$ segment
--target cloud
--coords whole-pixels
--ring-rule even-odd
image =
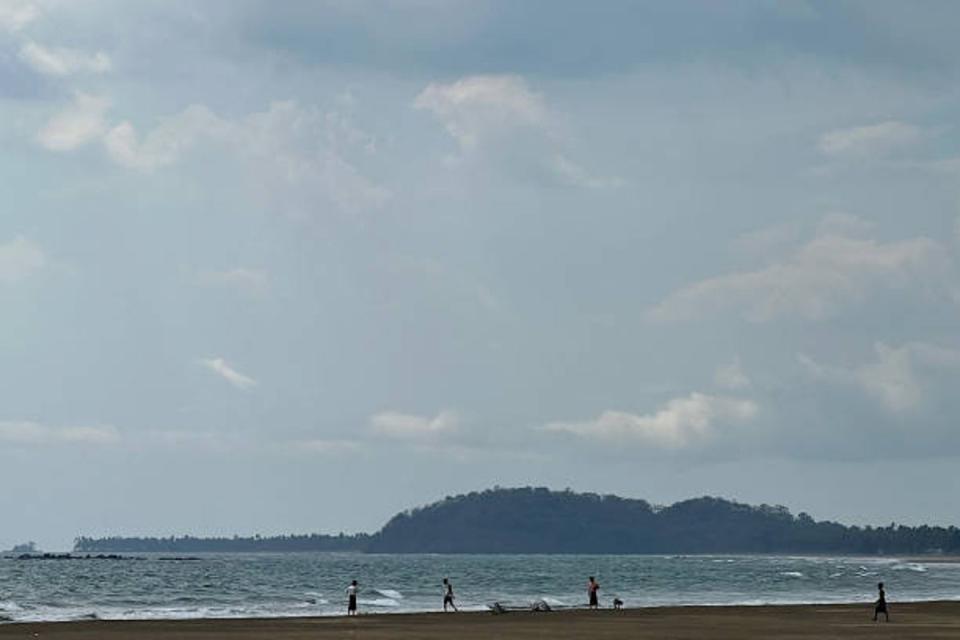
[[[457,140],[463,150],[475,149],[483,138],[493,132],[518,127],[545,127],[548,121],[547,110],[542,97],[531,90],[523,78],[515,75],[477,75],[462,78],[450,84],[431,83],[414,99],[414,107],[431,112],[441,121],[449,134]]]
[[[452,433],[458,430],[460,423],[459,416],[453,411],[442,411],[433,417],[428,417],[389,411],[376,414],[370,418],[370,425],[376,433],[387,436],[404,439],[423,439]]]
[[[49,120],[39,132],[37,137],[41,145],[49,150],[58,152],[71,151],[100,138],[106,129],[105,115],[110,103],[104,98],[77,92],[72,104]]]
[[[191,105],[180,112],[160,120],[156,127],[141,134],[129,120],[108,126],[105,115],[110,103],[103,99],[79,94],[74,104],[49,122],[39,134],[41,144],[54,151],[70,150],[91,142],[102,142],[110,160],[129,169],[150,173],[179,162],[188,151],[202,144],[225,151],[228,157],[221,167],[243,173],[241,183],[261,193],[273,203],[279,202],[294,213],[321,208],[329,202],[342,210],[379,208],[390,198],[390,192],[363,175],[347,157],[376,153],[375,140],[352,124],[348,118],[340,114],[302,106],[292,101],[270,103],[268,110],[234,118],[223,118],[202,105]]]
[[[542,95],[532,90],[524,78],[517,75],[476,75],[464,77],[451,83],[431,83],[416,96],[413,107],[431,113],[459,145],[462,157],[447,160],[455,163],[469,156],[483,158],[485,153],[492,153],[491,164],[512,174],[543,176],[549,180],[563,185],[588,189],[608,189],[623,186],[621,178],[594,175],[558,149],[564,142]],[[504,169],[507,164],[513,168]]]
[[[730,390],[739,390],[747,388],[751,386],[751,381],[742,368],[739,358],[735,358],[733,362],[728,365],[719,368],[716,372],[714,378],[715,383],[718,387]]]
[[[590,189],[608,189],[623,186],[624,182],[621,178],[590,175],[584,168],[559,153],[554,159],[553,168],[560,179],[572,186]]]
[[[40,10],[37,4],[28,0],[0,0],[0,30],[11,32],[15,32],[19,31],[24,27],[38,18],[40,14]]]
[[[911,342],[898,347],[893,347],[881,342],[874,344],[875,359],[851,368],[821,364],[805,354],[798,354],[798,360],[810,374],[817,378],[834,384],[854,386],[881,403],[886,409],[898,413],[916,409],[923,403],[925,396],[923,373],[933,369],[960,370],[960,351],[923,342]]]
[[[92,54],[77,50],[65,48],[47,48],[31,40],[23,44],[19,52],[19,58],[36,71],[43,74],[57,76],[65,76],[77,73],[104,73],[110,70],[112,66],[111,60],[107,54],[102,51]]]
[[[176,115],[162,120],[158,126],[141,138],[131,123],[125,121],[113,127],[105,134],[103,141],[110,158],[119,164],[129,168],[149,172],[175,163],[183,153],[192,147],[202,138],[228,138],[229,123],[219,118],[204,106],[193,105]]]
[[[780,261],[754,271],[745,271],[706,279],[679,289],[650,311],[648,315],[654,322],[695,318],[716,310],[733,307],[749,321],[764,322],[778,316],[795,314],[811,320],[823,319],[841,307],[863,299],[876,289],[903,286],[917,281],[945,264],[945,255],[941,246],[931,239],[923,237],[888,243],[822,230],[813,239]]]
[[[269,287],[269,278],[266,272],[261,270],[238,267],[232,269],[217,271],[203,271],[198,274],[197,281],[201,286],[224,287],[250,294],[261,294]]]
[[[211,358],[201,359],[200,363],[208,369],[220,376],[232,385],[237,388],[245,390],[257,385],[257,381],[239,372],[226,363],[225,359],[217,357],[218,358]]]
[[[0,421],[0,442],[23,445],[45,446],[60,445],[104,445],[113,444],[119,441],[119,434],[113,426],[80,426],[54,427],[28,421]]]
[[[694,392],[687,396],[673,399],[655,413],[640,415],[618,411],[605,411],[595,419],[583,422],[555,422],[547,424],[542,430],[568,433],[585,438],[594,439],[613,444],[626,444],[635,443],[668,449],[679,449],[702,443],[713,436],[719,423],[742,423],[753,419],[759,411],[757,404],[750,400]]]
[[[48,263],[45,254],[40,247],[19,235],[13,240],[5,244],[0,244],[0,284],[15,284],[29,277],[43,268]]]
[[[913,125],[898,121],[886,121],[877,124],[833,130],[822,135],[818,142],[818,149],[827,156],[864,156],[881,153],[917,142],[922,138],[922,129]]]

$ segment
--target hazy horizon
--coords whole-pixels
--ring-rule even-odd
[[[950,2],[609,2],[454,0],[289,2],[237,1],[0,0],[0,514],[0,550],[31,539],[45,549],[66,549],[77,535],[241,535],[375,530],[399,510],[495,485],[563,488],[667,502],[705,495],[776,505],[847,524],[960,524],[960,397],[960,172],[958,4]]]

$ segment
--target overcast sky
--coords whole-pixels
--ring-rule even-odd
[[[215,534],[374,530],[396,511],[470,489],[530,484],[642,497],[658,504],[705,494],[774,504],[849,523],[960,523],[960,130],[960,5],[953,2],[461,2],[450,0],[285,2],[230,1],[0,0],[0,549],[27,540],[62,549],[78,534]]]

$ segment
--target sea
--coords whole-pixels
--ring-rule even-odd
[[[343,615],[346,607],[345,587],[354,579],[360,584],[359,607],[361,614],[441,611],[444,576],[453,582],[458,608],[482,611],[495,602],[507,607],[526,608],[541,600],[556,609],[585,606],[587,577],[595,575],[601,586],[601,605],[608,608],[616,597],[627,607],[652,607],[676,605],[742,605],[820,603],[872,603],[878,582],[884,582],[891,608],[898,602],[929,600],[960,600],[960,563],[883,558],[732,555],[728,556],[684,555],[384,555],[341,553],[215,554],[182,557],[160,554],[130,555],[120,559],[0,559],[0,624],[33,621],[286,617]]]

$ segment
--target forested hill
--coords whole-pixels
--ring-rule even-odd
[[[498,489],[445,498],[436,503],[396,515],[374,535],[330,536],[321,535],[238,538],[77,538],[76,552],[142,552],[359,551],[389,553],[777,553],[895,554],[960,553],[960,531],[955,527],[858,527],[814,520],[804,512],[795,516],[782,506],[751,506],[717,498],[697,498],[658,508],[642,500],[534,488]]]
[[[960,531],[955,527],[850,527],[830,522],[817,522],[806,514],[792,515],[784,506],[751,506],[716,498],[697,498],[659,509],[642,500],[525,488],[492,490],[454,497],[395,516],[371,540],[367,550],[378,552],[493,553],[789,553],[889,554],[960,553]]]

